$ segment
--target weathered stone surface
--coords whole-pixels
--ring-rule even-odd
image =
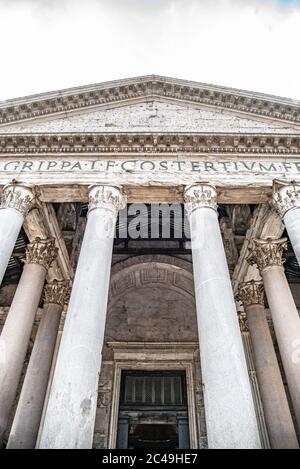
[[[58,257],[49,271],[49,278],[72,280],[79,255],[83,233],[87,233],[85,212],[78,203],[87,204],[90,184],[108,184],[122,187],[129,203],[183,203],[185,186],[199,183],[216,185],[220,218],[211,222],[212,212],[201,219],[208,235],[199,240],[203,251],[194,253],[197,300],[200,305],[197,324],[192,264],[177,258],[157,255],[132,257],[122,261],[133,249],[157,249],[153,239],[127,242],[128,254],[119,252],[114,258],[109,291],[107,321],[105,316],[109,277],[110,257],[106,248],[90,249],[78,266],[82,273],[75,287],[73,302],[68,315],[60,350],[64,349],[64,362],[59,358],[50,375],[57,398],[50,398],[44,414],[51,408],[53,414],[42,419],[42,429],[48,428],[48,440],[43,434],[41,446],[86,447],[91,445],[95,410],[94,447],[104,448],[112,444],[111,434],[116,431],[118,401],[114,402],[123,361],[137,369],[159,366],[174,369],[189,363],[192,369],[186,389],[195,405],[189,422],[196,425],[192,447],[207,447],[206,414],[210,446],[258,446],[253,423],[247,372],[239,339],[239,332],[226,264],[231,268],[235,288],[255,270],[254,279],[259,277],[257,269],[247,267],[245,259],[253,237],[265,238],[282,235],[283,224],[269,206],[274,179],[300,180],[300,102],[253,93],[159,77],[151,76],[51,93],[0,104],[0,186],[10,183],[13,179],[34,185],[39,205],[27,215],[25,230],[30,242],[36,237],[54,237],[59,250]],[[14,220],[2,210],[2,226],[15,228],[3,230],[5,240],[15,235],[23,220]],[[249,367],[249,373],[255,394],[256,412],[263,414],[254,368]],[[7,284],[0,292],[0,304],[10,305],[14,288]],[[90,232],[92,242],[103,228],[106,217],[98,216]],[[292,220],[283,220],[293,228],[289,237],[296,250],[299,224]],[[278,307],[278,317],[273,323],[284,332],[284,319],[278,318],[286,310]],[[97,382],[103,334],[103,358],[97,395]],[[204,410],[204,393],[212,395],[212,387],[217,391]],[[95,209],[104,202],[100,192],[93,200]],[[170,241],[162,241],[161,250],[177,247]],[[200,367],[198,341],[200,337],[204,366]],[[0,325],[4,324],[6,309],[0,308]],[[80,412],[88,415],[80,431]],[[221,226],[226,257],[219,232],[217,243],[215,236]],[[48,203],[70,202],[69,208]],[[263,204],[254,211],[248,204]],[[0,250],[4,257],[8,241]],[[299,287],[295,287],[295,298],[299,297]],[[20,323],[14,329],[20,336]],[[49,384],[45,401],[51,393]],[[73,386],[72,392],[64,391]],[[212,413],[213,405],[218,412]]]
[[[196,302],[200,352],[204,385],[204,395],[208,442],[210,449],[243,448],[260,448],[261,446],[253,401],[243,349],[227,263],[221,236],[214,200],[217,194],[216,190],[210,185],[210,190],[206,192],[207,199],[203,205],[202,197],[197,205],[198,197],[196,192],[191,200],[192,195],[188,187],[187,192],[187,200],[191,229],[191,239]]]
[[[143,103],[127,105],[110,109],[102,109],[94,111],[82,111],[81,114],[55,119],[47,118],[34,124],[30,123],[16,124],[0,128],[0,133],[53,132],[126,132],[134,131],[149,132],[171,131],[176,132],[234,132],[238,133],[243,132],[247,133],[260,132],[273,133],[277,132],[288,133],[296,131],[291,125],[277,122],[266,123],[259,119],[238,116],[232,112],[221,110],[209,110],[200,106],[170,103],[157,101],[151,101]]]

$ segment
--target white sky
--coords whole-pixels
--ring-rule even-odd
[[[4,99],[133,76],[155,74],[256,91],[282,96],[300,99],[300,0],[0,0],[0,100]]]

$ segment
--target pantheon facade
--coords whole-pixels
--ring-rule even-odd
[[[0,436],[2,449],[49,448],[133,448],[198,449],[235,448],[299,448],[300,429],[300,101],[153,75],[46,93],[0,103]]]

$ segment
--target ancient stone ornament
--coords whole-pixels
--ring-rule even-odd
[[[279,215],[283,218],[286,213],[290,210],[297,209],[295,208],[300,208],[300,185],[284,185],[273,193],[273,204]]]
[[[210,208],[217,211],[217,193],[216,189],[212,186],[207,184],[201,184],[197,185],[193,185],[186,188],[184,195],[185,207],[189,215],[195,210],[199,208]]]
[[[246,259],[249,264],[252,265],[256,264],[261,272],[265,269],[269,267],[276,266],[282,266],[284,262],[282,255],[283,251],[287,250],[287,238],[277,239],[276,240],[269,238],[265,240],[257,239],[253,239],[249,254]]]
[[[62,307],[63,308],[67,301],[68,301],[70,293],[70,289],[68,286],[67,282],[54,279],[51,283],[49,283],[45,286],[44,293],[44,303],[47,304],[56,304]]]
[[[125,207],[126,203],[126,198],[120,189],[116,187],[103,185],[99,186],[95,185],[90,188],[89,197],[89,206],[88,213],[95,209],[100,208],[108,209],[114,213],[116,218],[120,209]]]
[[[241,283],[239,287],[238,292],[236,296],[236,300],[242,303],[245,307],[257,304],[264,306],[264,290],[263,283],[260,281],[251,280],[251,281]]]
[[[196,133],[189,135],[182,135],[175,133],[166,135],[162,133],[155,135],[149,135],[145,133],[133,133],[122,133],[116,136],[102,133],[93,134],[89,133],[78,133],[75,139],[72,133],[62,135],[58,133],[46,135],[28,134],[12,136],[8,134],[1,135],[0,154],[14,153],[35,154],[55,154],[80,152],[80,154],[101,153],[128,154],[138,152],[147,154],[176,154],[184,152],[204,153],[213,155],[230,153],[253,154],[261,153],[265,154],[292,155],[299,152],[300,142],[300,136],[278,135],[251,135],[246,138],[242,135],[200,135]]]
[[[42,239],[38,237],[35,240],[27,245],[26,254],[26,264],[38,264],[43,266],[47,271],[56,257],[58,252],[58,250],[55,245],[55,239]]]
[[[1,107],[0,112],[0,123],[9,123],[40,116],[50,115],[54,113],[95,107],[93,106],[119,102],[126,100],[152,96],[173,99],[181,99],[188,103],[202,104],[237,111],[250,113],[254,115],[280,119],[292,122],[300,122],[300,112],[296,103],[273,102],[268,96],[257,96],[231,90],[224,90],[223,88],[184,80],[175,79],[154,75],[128,79],[86,87],[64,95],[58,94],[37,99],[33,102],[25,103],[21,101]]]
[[[34,197],[31,191],[27,188],[22,186],[15,185],[11,185],[11,184],[4,187],[2,193],[0,205],[0,209],[4,209],[9,208],[18,211],[24,218],[33,205],[33,201]]]

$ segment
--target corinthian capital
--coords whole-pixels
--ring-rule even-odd
[[[261,272],[265,269],[272,266],[282,266],[284,262],[282,255],[283,251],[287,249],[287,238],[278,239],[276,240],[269,238],[265,240],[255,239],[252,240],[252,245],[248,256],[246,259],[250,265],[256,264]]]
[[[196,184],[198,185],[193,185],[186,187],[184,193],[184,197],[185,207],[189,215],[195,210],[202,207],[209,208],[213,209],[213,210],[217,211],[217,192],[214,186],[207,184]]]
[[[50,304],[55,304],[59,305],[63,308],[68,299],[70,292],[67,282],[63,281],[59,281],[55,279],[50,283],[49,283],[45,286],[44,293],[44,303],[47,304],[52,303]]]
[[[15,184],[9,184],[4,187],[2,193],[0,205],[0,209],[6,209],[8,208],[13,209],[20,213],[24,218],[31,208],[32,208],[33,204],[34,195],[32,191],[28,188],[24,186]]]
[[[289,184],[291,185],[284,185],[275,190],[273,194],[273,205],[282,219],[286,213],[290,210],[297,209],[295,208],[300,208],[300,185],[295,185]]]
[[[35,240],[27,245],[26,254],[26,264],[38,264],[43,266],[47,271],[52,263],[57,255],[58,250],[55,246],[55,239],[41,239],[37,237]]]
[[[102,185],[95,185],[90,188],[89,195],[89,207],[88,211],[89,213],[93,210],[99,208],[103,208],[111,210],[116,217],[120,209],[125,207],[127,201],[126,197],[118,187]]]
[[[239,286],[238,292],[236,296],[236,300],[242,303],[244,307],[245,307],[257,304],[264,306],[264,291],[263,282],[259,281],[252,280],[247,282],[241,283]]]

